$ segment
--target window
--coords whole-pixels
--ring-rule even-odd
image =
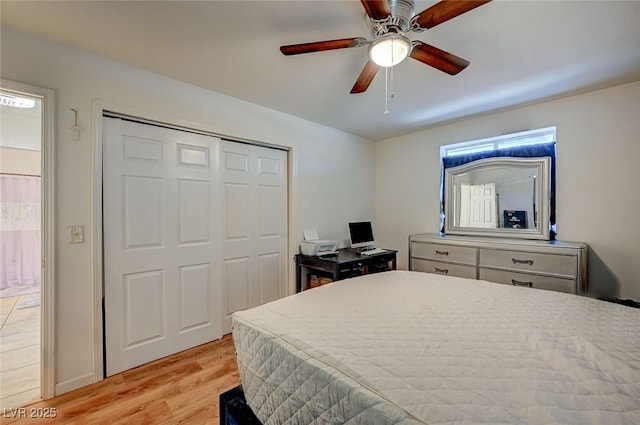
[[[556,127],[548,127],[540,129],[515,133],[471,141],[445,145],[440,147],[440,154],[441,158],[479,153],[524,146],[529,146],[555,142],[556,136]]]

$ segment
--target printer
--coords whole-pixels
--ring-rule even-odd
[[[313,229],[304,229],[304,241],[301,242],[300,249],[302,254],[312,256],[318,256],[334,254],[338,253],[338,248],[339,242],[337,241],[319,239],[317,230]]]

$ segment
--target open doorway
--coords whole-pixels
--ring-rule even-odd
[[[48,92],[38,88],[32,92],[12,90],[27,87],[3,81],[0,96],[0,383],[0,408],[7,409],[20,407],[35,401],[53,396],[53,376],[52,353],[44,348],[52,347],[53,339],[52,335],[53,323],[48,318],[52,317],[52,299],[51,295],[53,256],[51,224],[52,206],[51,185],[45,152],[52,158],[52,146],[43,147],[50,138],[52,115],[44,113],[51,99]]]

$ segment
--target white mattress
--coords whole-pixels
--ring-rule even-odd
[[[352,423],[369,424],[475,424],[640,424],[640,309],[568,294],[416,272],[393,271],[336,282],[233,315],[233,334],[241,380],[248,404],[264,424]]]

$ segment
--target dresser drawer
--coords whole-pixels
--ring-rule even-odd
[[[479,255],[479,265],[483,266],[515,269],[525,271],[532,271],[544,273],[575,277],[577,273],[577,257],[573,255],[562,255],[513,251],[494,249],[481,248]]]
[[[412,258],[412,271],[416,271],[430,273],[439,274],[449,276],[461,277],[465,278],[476,279],[476,270],[475,266],[468,266],[434,261]]]
[[[413,242],[411,246],[411,256],[420,258],[441,261],[456,262],[476,265],[476,248],[472,247],[457,246],[451,245],[430,243],[426,242]]]
[[[500,283],[518,286],[527,286],[535,288],[570,293],[576,293],[576,283],[575,279],[566,279],[547,276],[543,276],[499,270],[487,269],[480,268],[479,273],[479,279]]]

